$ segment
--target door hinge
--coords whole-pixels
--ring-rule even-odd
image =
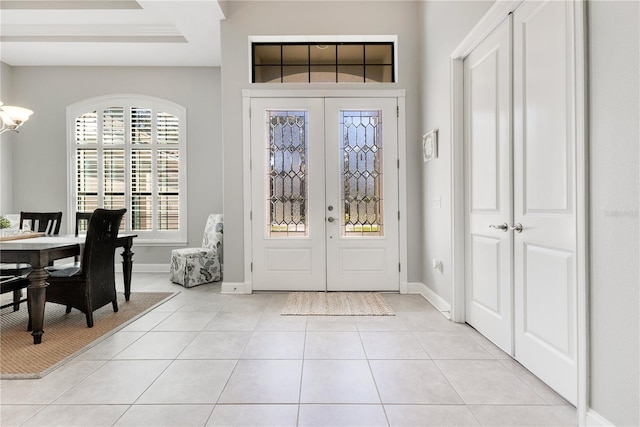
[[[398,211],[398,220],[400,220],[400,211]]]
[[[253,272],[253,262],[251,262],[250,265],[250,271]]]
[[[252,211],[250,211],[249,217],[251,218],[249,218],[251,222],[252,218]]]
[[[401,263],[399,263],[398,266],[399,270],[397,271],[401,272]]]
[[[400,169],[400,159],[397,159],[397,169]]]
[[[399,118],[400,111],[399,110],[399,106],[397,106],[397,117]]]

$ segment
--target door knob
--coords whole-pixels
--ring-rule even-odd
[[[489,225],[489,228],[492,228],[504,231],[505,233],[509,228],[509,227],[506,222],[502,224],[498,225]]]
[[[329,222],[333,222],[337,219],[333,217],[332,217],[328,217],[327,220]]]
[[[523,227],[522,224],[518,223],[513,226],[509,227],[511,228],[511,230],[517,231],[515,232],[521,233],[523,231]]]

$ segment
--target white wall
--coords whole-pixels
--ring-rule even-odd
[[[200,246],[207,214],[222,212],[222,168],[220,68],[214,67],[12,67],[11,89],[16,103],[34,110],[34,114],[13,139],[13,211],[28,210],[63,210],[63,225],[61,232],[66,232],[66,219],[73,213],[67,212],[66,107],[81,100],[102,95],[132,93],[164,98],[187,108],[188,186],[188,241],[190,246]],[[171,247],[145,247],[135,244],[134,266],[145,264],[169,264]]]
[[[589,56],[590,152],[591,207],[590,211],[591,243],[591,408],[615,425],[640,425],[639,326],[639,241],[639,157],[640,153],[639,110],[640,3],[636,1],[590,1],[588,5]]]
[[[451,171],[451,112],[450,95],[451,85],[449,56],[491,6],[494,1],[429,1],[423,3],[421,8],[422,34],[423,44],[420,53],[422,73],[421,96],[421,132],[424,133],[431,129],[438,129],[439,145],[438,158],[421,164],[421,178],[424,188],[424,199],[421,208],[424,228],[421,240],[423,257],[421,276],[421,280],[425,285],[448,303],[452,302],[451,268],[452,262],[451,252],[452,248]],[[432,268],[432,258],[441,259],[444,268],[442,274]],[[434,206],[434,199],[440,199],[440,208]]]
[[[13,164],[12,160],[13,156],[13,145],[19,141],[18,135],[11,132],[5,132],[0,137],[0,215],[13,212]],[[11,67],[4,63],[0,62],[0,100],[6,105],[16,105],[20,106],[19,100],[13,98],[12,93],[12,82],[13,71]]]
[[[244,282],[243,261],[244,254],[243,235],[243,201],[241,196],[243,189],[242,152],[242,89],[256,88],[283,89],[309,89],[309,84],[299,85],[253,85],[249,83],[249,53],[248,36],[253,35],[367,35],[371,34],[398,35],[399,43],[398,49],[399,75],[397,84],[372,85],[328,84],[314,85],[313,88],[326,89],[407,89],[406,107],[407,135],[407,158],[400,161],[406,162],[408,194],[408,205],[406,211],[409,231],[408,254],[408,281],[420,281],[421,259],[421,217],[420,158],[418,115],[419,96],[417,86],[419,79],[419,37],[418,2],[406,1],[317,1],[294,2],[290,1],[264,1],[246,2],[233,0],[224,5],[227,20],[221,21],[222,49],[222,78],[224,115],[224,159],[225,169],[224,192],[225,226],[225,282]]]

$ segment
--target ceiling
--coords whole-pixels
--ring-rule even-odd
[[[220,21],[224,16],[218,0],[0,0],[0,60],[12,66],[220,66]]]

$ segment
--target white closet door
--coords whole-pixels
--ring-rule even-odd
[[[576,194],[575,77],[573,25],[573,2],[548,1],[544,2],[526,2],[514,12],[514,203],[514,225],[523,227],[521,232],[514,231],[515,335],[515,358],[574,405],[577,401],[576,240]]]
[[[509,228],[512,219],[511,192],[511,23],[509,17],[464,60],[465,114],[465,160],[467,173],[465,179],[467,233],[466,237],[465,298],[467,322],[508,353],[512,353],[512,279],[511,275],[512,233]]]

